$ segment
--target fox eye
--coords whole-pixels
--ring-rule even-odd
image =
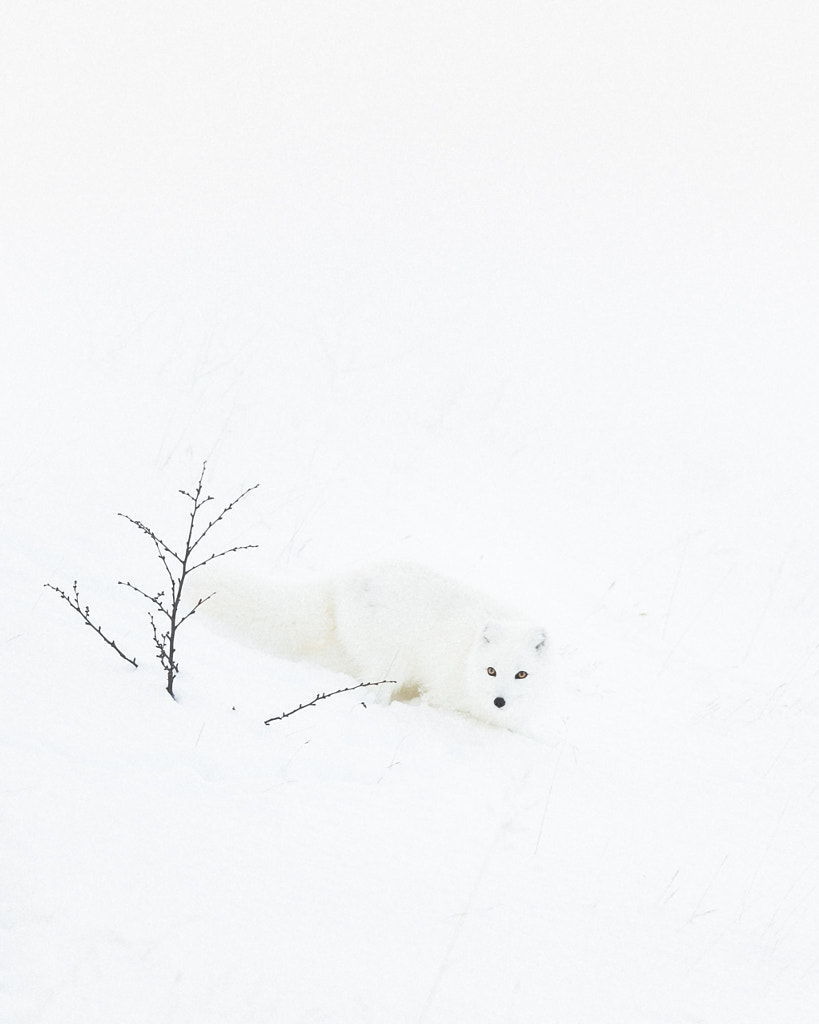
[[[517,679],[523,679],[527,677],[528,673],[525,671],[518,671],[515,677]]]
[[[488,666],[487,671],[490,676],[496,676],[496,671],[493,667],[489,667]]]

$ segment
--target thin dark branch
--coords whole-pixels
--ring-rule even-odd
[[[116,643],[105,635],[100,627],[91,621],[89,605],[82,607],[79,599],[78,584],[76,579],[73,584],[74,600],[60,588],[49,583],[44,584],[44,586],[55,591],[58,595],[68,603],[71,608],[78,612],[86,624],[90,627],[122,658],[134,666],[138,667],[136,660],[123,653]]]
[[[178,663],[173,658],[169,632],[159,633],[153,615],[149,611],[148,616],[151,624],[154,642],[157,652],[156,656],[167,675],[167,682],[166,689],[172,699],[176,700],[173,690],[173,683],[179,669]]]
[[[259,483],[248,488],[226,506],[223,509],[204,529],[199,535],[190,545],[190,551],[192,552],[218,522],[248,494],[259,487]],[[201,508],[204,503],[203,501],[196,509]],[[211,500],[210,498],[205,500]]]
[[[193,616],[198,609],[207,601],[215,595],[215,592],[199,599],[194,606],[177,621],[176,625],[179,626]]]
[[[182,563],[182,558],[163,541],[162,541],[152,529],[140,521],[124,513],[117,513],[117,515],[125,519],[144,533],[157,545],[157,547],[162,549],[174,558],[177,562]]]
[[[157,656],[165,667],[165,650],[164,641],[167,634],[160,635],[153,615],[149,610],[148,615],[152,630],[154,643],[157,649]]]
[[[156,606],[166,617],[170,618],[170,613],[159,599],[165,596],[164,591],[160,591],[157,595],[153,596],[144,591],[129,581],[118,581],[118,585],[125,586],[133,590],[140,595]]]
[[[188,568],[187,572],[190,573],[216,559],[238,551],[258,548],[260,545],[252,544],[247,544],[234,547],[221,552],[215,553],[209,556],[192,566]]]
[[[190,573],[216,559],[235,552],[258,547],[253,544],[236,546],[206,555],[193,564],[193,550],[242,498],[257,488],[258,484],[248,488],[226,506],[197,536],[198,518],[204,506],[215,499],[203,493],[207,464],[206,460],[202,465],[198,481],[191,491],[182,490],[178,491],[191,502],[182,548],[175,550],[142,521],[124,513],[117,513],[151,540],[168,580],[166,589],[152,594],[129,581],[118,581],[120,585],[131,589],[147,601],[152,608],[148,612],[156,655],[166,673],[168,693],[175,699],[173,688],[175,679],[179,672],[177,656],[177,631],[213,594],[200,598],[186,613],[182,611],[182,598],[186,580]],[[91,621],[88,607],[82,608],[75,580],[73,599],[57,587],[46,584],[68,602],[95,631],[123,658],[136,667],[136,661],[126,655]],[[163,630],[157,626],[156,614],[164,615]]]
[[[280,715],[265,720],[264,724],[268,725],[275,721],[282,720],[300,711],[313,706],[321,700],[343,693],[370,686],[395,685],[396,680],[380,680],[382,681],[363,682],[326,693],[319,693],[312,700]]]
[[[183,489],[179,489],[178,493],[179,493],[193,501],[197,508],[201,508],[204,504],[215,499],[210,495],[200,500],[201,478],[200,483],[195,494],[193,494]]]
[[[257,545],[241,545],[213,553],[192,564],[193,550],[207,535],[243,497],[260,485],[251,486],[231,502],[196,536],[198,518],[204,505],[214,500],[212,496],[204,494],[203,490],[207,464],[206,460],[202,465],[198,481],[191,491],[180,489],[179,493],[190,501],[186,533],[180,555],[141,521],[124,514],[120,514],[144,533],[152,540],[170,583],[169,592],[152,595],[129,582],[124,583],[154,605],[167,618],[167,630],[160,633],[152,613],[149,613],[157,655],[167,675],[167,691],[174,698],[173,685],[179,669],[176,656],[178,628],[193,615],[210,596],[200,599],[186,613],[182,613],[182,598],[186,581],[191,572],[224,555],[238,551],[257,547]],[[176,560],[173,567],[168,559]]]
[[[160,560],[165,570],[171,585],[171,594],[175,593],[176,579],[174,573],[158,540],[155,540],[155,545],[158,557]]]
[[[207,460],[203,460],[202,467],[200,474],[195,490],[195,494],[193,495],[182,489],[178,492],[188,497],[193,501],[195,505],[198,505],[202,490],[204,478],[207,466]],[[202,504],[207,502],[213,500],[212,496],[208,496],[202,500]]]

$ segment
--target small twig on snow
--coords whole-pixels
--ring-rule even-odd
[[[120,649],[116,643],[105,635],[100,627],[93,622],[90,617],[90,609],[88,605],[83,608],[79,599],[78,584],[75,579],[73,586],[74,600],[60,588],[50,583],[43,584],[48,588],[53,590],[75,610],[82,618],[86,625],[90,627],[122,658],[134,666],[138,667],[136,660],[128,656]]]
[[[241,545],[213,553],[195,562],[192,557],[194,550],[215,526],[248,494],[257,488],[258,484],[251,486],[230,502],[197,534],[197,517],[205,505],[214,500],[212,495],[203,496],[203,483],[207,464],[205,460],[196,486],[192,492],[180,489],[180,493],[192,503],[188,522],[187,535],[181,555],[158,536],[154,530],[141,521],[123,513],[118,513],[148,537],[153,543],[170,583],[169,594],[162,591],[153,596],[127,580],[119,583],[133,590],[150,602],[167,621],[166,629],[159,629],[152,613],[149,615],[157,657],[166,673],[167,691],[174,698],[174,682],[179,670],[176,654],[178,628],[194,614],[212,595],[199,599],[185,614],[181,610],[181,602],[184,586],[189,575],[215,559],[239,551],[257,548],[255,544]],[[172,566],[170,559],[177,563]]]
[[[300,711],[315,705],[319,701],[343,693],[352,691],[369,686],[396,685],[396,680],[382,680],[380,681],[362,682],[325,693],[319,693],[312,700],[280,715],[265,720],[263,724],[268,725],[275,721],[282,720]]]

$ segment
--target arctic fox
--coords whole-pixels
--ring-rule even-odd
[[[258,581],[220,578],[214,587],[216,595],[201,609],[223,624],[230,633],[285,658],[309,661],[365,682],[393,679],[397,685],[374,688],[378,700],[407,699],[423,694],[433,704],[465,712],[484,720],[504,725],[520,725],[528,698],[541,690],[547,640],[545,631],[486,597],[424,567],[401,563],[389,563],[308,584],[270,586]]]

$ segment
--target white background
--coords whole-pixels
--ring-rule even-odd
[[[534,1022],[628,1024],[814,1021],[819,994],[817,674],[819,670],[817,327],[817,16],[802,3],[230,3],[54,4],[12,3],[0,31],[0,131],[2,642],[1,1017],[16,1022]],[[322,573],[376,558],[417,559],[526,608],[552,635],[552,678],[540,735],[516,736],[417,704],[368,708],[343,697],[265,729],[260,720],[344,679],[275,661],[210,634],[194,619],[180,653],[179,704],[167,698],[142,605],[115,581],[162,585],[149,543],[115,513],[127,512],[176,537],[203,459],[217,500],[261,484],[224,523],[224,542],[262,545],[236,558],[274,579]],[[138,672],[119,661],[43,583],[77,580],[98,621],[139,656]]]

